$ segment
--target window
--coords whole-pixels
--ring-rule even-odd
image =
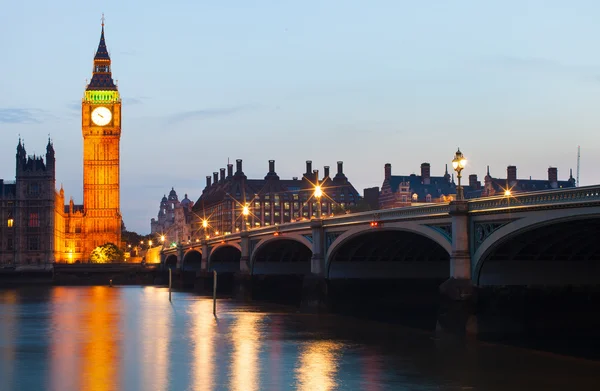
[[[30,212],[29,215],[29,222],[28,226],[31,227],[38,227],[40,226],[39,213],[37,212]]]
[[[39,250],[39,237],[37,236],[30,236],[28,239],[28,249],[31,250]]]
[[[28,191],[29,195],[35,195],[33,196],[39,195],[40,190],[39,188],[39,184],[37,183],[31,183],[28,187]]]
[[[14,248],[13,238],[12,237],[8,237],[10,238],[7,238],[7,250],[13,250]]]
[[[429,194],[427,194],[426,197],[426,202],[431,202],[432,200],[432,196]]]
[[[75,233],[81,233],[81,222],[80,224],[79,222],[75,224]]]
[[[9,217],[7,221],[7,226],[8,228],[12,228],[14,223],[14,219],[11,217]]]

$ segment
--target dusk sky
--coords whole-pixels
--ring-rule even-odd
[[[104,11],[106,40],[123,103],[121,150],[121,209],[127,228],[144,234],[150,232],[150,219],[157,216],[160,199],[174,186],[181,200],[186,192],[195,202],[205,185],[206,176],[240,157],[247,177],[265,177],[269,159],[276,159],[276,171],[281,178],[303,175],[306,159],[322,172],[322,167],[343,160],[345,173],[361,194],[365,187],[381,186],[385,163],[391,163],[393,174],[419,173],[422,161],[431,163],[432,175],[442,175],[458,146],[470,161],[464,176],[476,173],[481,181],[489,164],[492,176],[506,177],[506,165],[517,165],[519,178],[546,179],[548,166],[558,167],[559,179],[566,180],[577,163],[577,145],[581,145],[581,185],[600,184],[599,124],[600,80],[600,2],[544,0],[453,1],[349,0],[113,1],[96,2],[31,0],[4,2],[0,14],[0,178],[14,181],[16,144],[20,133],[29,154],[43,154],[49,133],[54,142],[57,162],[57,189],[63,184],[66,196],[82,202],[82,161],[81,100],[100,36],[100,18]]]

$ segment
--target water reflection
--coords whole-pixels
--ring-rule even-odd
[[[379,391],[408,389],[439,390],[476,389],[482,391],[514,390],[597,390],[600,379],[600,364],[583,360],[567,359],[496,346],[477,344],[468,349],[431,340],[430,336],[357,320],[349,327],[347,319],[333,317],[316,317],[283,312],[263,305],[247,305],[225,300],[220,304],[218,322],[212,315],[212,301],[190,294],[178,292],[169,303],[167,290],[162,288],[55,287],[57,288],[0,290],[0,390],[125,390],[129,391],[176,390],[218,391],[353,390]]]
[[[80,365],[81,361],[76,353],[79,349],[80,338],[79,333],[81,328],[85,330],[85,325],[82,326],[80,317],[78,313],[80,311],[79,298],[75,290],[63,287],[58,287],[51,292],[51,311],[50,358],[50,368],[49,375],[51,388],[57,390],[81,389],[80,376],[81,370]]]
[[[141,334],[139,337],[139,342],[142,346],[142,363],[141,367],[142,375],[141,377],[142,387],[139,388],[147,391],[154,390],[160,391],[168,389],[169,373],[169,350],[171,334],[171,318],[173,315],[173,309],[170,302],[165,299],[164,290],[152,288],[145,288],[140,318],[141,326]]]
[[[93,391],[103,391],[116,389],[115,383],[118,379],[120,366],[118,337],[120,319],[118,310],[119,290],[106,287],[93,287],[89,294],[79,298],[83,307],[82,320],[82,327],[85,331],[85,337],[82,344],[82,366],[81,370],[82,382],[82,389]]]
[[[192,319],[190,333],[192,334],[193,348],[193,360],[194,364],[192,367],[191,389],[197,391],[212,391],[214,384],[214,342],[216,331],[216,321],[212,313],[212,301],[204,300],[194,302],[190,310]]]
[[[258,362],[259,344],[261,337],[259,330],[259,325],[262,314],[239,312],[231,329],[231,336],[234,347],[232,362],[232,372],[230,389],[236,391],[250,391],[259,390],[258,367]]]
[[[337,384],[336,380],[339,352],[343,345],[341,343],[329,341],[312,341],[304,344],[301,349],[299,360],[299,366],[296,371],[296,375],[299,385],[298,390],[305,391],[324,391],[333,390]]]
[[[0,381],[7,389],[11,389],[14,383],[14,379],[16,351],[16,346],[18,318],[17,309],[18,299],[16,291],[0,291],[0,377]]]

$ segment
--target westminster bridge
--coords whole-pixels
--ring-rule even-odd
[[[365,212],[258,228],[243,232],[209,238],[198,242],[184,243],[162,250],[161,265],[185,273],[208,274],[205,272],[234,273],[242,283],[257,276],[304,275],[303,300],[319,308],[327,290],[326,285],[335,280],[369,280],[381,285],[396,280],[414,287],[415,281],[435,281],[445,297],[452,301],[468,301],[474,295],[473,291],[488,286],[600,286],[600,185],[491,197]]]

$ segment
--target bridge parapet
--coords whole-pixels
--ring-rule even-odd
[[[557,189],[524,193],[519,193],[509,196],[497,196],[468,200],[470,212],[479,212],[502,209],[516,209],[526,207],[541,207],[556,204],[565,205],[577,203],[593,202],[595,203],[600,202],[600,185],[563,189]]]

